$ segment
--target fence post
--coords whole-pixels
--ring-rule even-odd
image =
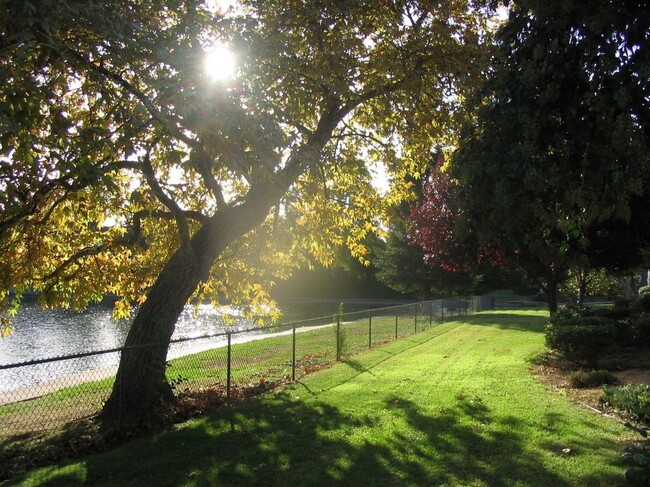
[[[429,301],[429,325],[431,328],[433,321],[433,300]]]
[[[337,313],[336,318],[336,360],[340,362],[341,354],[341,337],[340,333],[341,333],[340,327],[341,323],[341,318],[340,313]]]
[[[398,323],[399,311],[400,310],[396,309],[395,320],[395,339],[399,338],[398,337]]]
[[[296,326],[295,322],[294,322],[292,330],[292,381],[295,381],[296,365]]]
[[[417,324],[417,319],[418,313],[417,304],[415,304],[414,307],[414,321],[415,333],[419,332],[418,331]]]
[[[230,404],[231,374],[231,333],[230,330],[227,334],[227,372],[226,389],[227,387],[226,396],[226,400],[227,404]]]
[[[123,379],[122,381],[123,374],[121,373],[122,369],[118,367],[118,375],[117,380],[119,380],[119,385],[120,395],[119,399],[118,418],[118,430],[121,431],[122,429],[123,405],[124,397]],[[120,363],[124,352],[123,348],[120,353]]]
[[[369,314],[369,336],[368,347],[369,349],[372,348],[372,315],[370,311]]]
[[[441,299],[441,321],[444,322],[444,299],[445,298]]]

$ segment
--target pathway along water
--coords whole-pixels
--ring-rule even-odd
[[[123,346],[130,324],[130,320],[114,320],[111,316],[111,308],[107,306],[94,306],[82,313],[60,310],[44,310],[35,303],[27,303],[21,309],[17,316],[12,319],[13,333],[0,341],[0,365],[21,363],[36,360],[118,348]],[[59,381],[71,376],[87,374],[94,371],[114,369],[119,360],[118,352],[91,356],[56,362],[56,366],[46,364],[0,370],[0,393],[32,386],[47,381]],[[208,305],[200,305],[196,307],[188,307],[180,316],[173,338],[183,338],[222,333],[226,331],[238,331],[257,328],[252,321],[244,318],[235,310],[224,308],[216,309]],[[225,323],[224,314],[230,315],[231,322]],[[170,349],[170,359],[175,354]]]
[[[26,303],[12,322],[14,333],[0,341],[0,365],[13,364],[54,357],[58,357],[86,352],[115,349],[123,345],[131,320],[112,320],[110,306],[95,306],[82,313],[60,310],[44,310],[34,303]],[[78,384],[78,377],[97,379],[112,375],[119,361],[119,353],[95,355],[56,362],[56,366],[45,364],[0,370],[0,395],[11,391],[43,388],[50,389],[49,384],[64,386],[71,381]],[[252,336],[260,333],[259,328],[250,320],[244,318],[234,309],[224,307],[216,309],[207,304],[194,307],[189,307],[181,314],[172,338],[176,339],[218,334],[233,331],[252,330],[244,335]],[[313,303],[302,309],[294,303],[289,306],[283,306],[291,320],[302,319],[335,314],[336,302]],[[170,359],[186,354],[218,346],[218,341],[212,340],[195,340],[189,348],[186,344],[173,344],[168,355]],[[233,321],[226,323],[223,316],[228,313]],[[363,309],[386,303],[368,303]]]
[[[5,391],[2,388],[2,371],[0,371],[0,406],[7,404],[33,399],[57,390],[96,380],[100,380],[115,375],[118,367],[117,363],[108,367],[73,373],[56,379],[49,376],[45,382],[37,383]],[[173,345],[168,356],[170,360],[186,354],[197,353],[203,350],[221,348],[227,346],[227,341],[217,342],[213,340],[204,346],[196,342],[193,347],[185,349],[184,353],[179,350],[174,354]],[[272,333],[258,334],[241,333],[231,340],[231,345],[279,336],[293,334],[293,329]],[[333,326],[332,322],[324,325],[296,328],[296,334],[317,329]],[[38,366],[26,366],[28,368]]]

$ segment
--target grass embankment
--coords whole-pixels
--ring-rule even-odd
[[[564,397],[548,391],[528,370],[528,361],[543,350],[545,313],[535,311],[486,313],[439,325],[421,333],[383,346],[305,378],[281,393],[248,400],[152,437],[139,439],[111,452],[90,456],[66,465],[36,470],[17,482],[26,485],[405,485],[456,485],[607,486],[623,484],[623,467],[618,464],[621,437],[628,435],[619,424],[576,406]]]
[[[236,335],[231,350],[230,384],[240,391],[280,382],[285,382],[294,375],[298,378],[336,360],[336,339],[334,326],[298,328],[295,339],[296,368],[292,371],[293,351],[293,340],[290,329],[285,329],[283,333],[257,336],[255,340],[248,341],[251,337]],[[81,419],[91,417],[100,410],[104,401],[109,397],[114,378],[75,384],[70,380],[71,386],[28,400],[20,401],[0,406],[0,456],[7,454],[11,456],[10,450],[18,448],[28,451],[38,442],[54,440]],[[228,351],[222,339],[220,344],[214,343],[215,348],[200,353],[192,353],[193,341],[184,342],[187,355],[170,361],[167,370],[167,376],[178,392],[193,391],[202,388],[211,388],[225,399],[228,367]],[[368,317],[358,320],[344,323],[341,327],[345,344],[343,352],[349,354],[368,349],[369,344],[369,325],[372,325],[372,342],[373,346],[400,336],[412,335],[415,330],[414,316],[405,314],[397,317],[392,314],[388,316],[376,316],[371,324]],[[430,326],[430,319],[426,316],[419,316],[417,329]],[[50,367],[66,366],[55,361]],[[93,373],[89,373],[80,379],[89,380]],[[4,471],[0,464],[0,480]],[[235,343],[243,339],[246,343]]]

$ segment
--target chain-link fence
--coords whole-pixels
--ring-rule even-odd
[[[268,389],[275,385],[295,380],[315,370],[348,356],[392,340],[422,331],[443,320],[482,310],[491,305],[482,298],[453,298],[347,313],[249,330],[230,332],[172,341],[168,354],[167,376],[179,398],[194,401],[200,400],[202,394],[209,390],[211,399],[220,398],[224,403],[251,392]],[[97,414],[110,394],[122,349],[114,349],[0,366],[0,461],[19,451],[27,451],[61,434]]]

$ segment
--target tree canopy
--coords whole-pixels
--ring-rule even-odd
[[[458,228],[463,217],[457,195],[459,184],[450,175],[441,153],[436,166],[431,168],[422,185],[421,198],[413,204],[407,217],[408,229],[408,241],[421,249],[426,270],[436,282],[439,292],[452,291],[462,293],[472,292],[477,293],[488,285],[499,283],[499,275],[504,278],[508,264],[497,248],[489,246],[481,246],[476,237],[468,233],[459,234]]]
[[[637,209],[638,201],[647,201],[650,166],[649,136],[650,90],[648,84],[649,8],[647,2],[522,0],[512,2],[509,20],[497,36],[499,48],[489,80],[476,102],[477,114],[462,138],[452,168],[459,182],[464,214],[472,229],[483,242],[496,245],[535,276],[547,291],[551,312],[556,308],[555,291],[566,270],[577,260],[594,255],[615,241],[610,230],[618,226],[627,228],[630,234],[647,228]],[[639,257],[644,238],[636,238],[632,255]]]
[[[0,17],[0,293],[7,299],[8,291],[38,290],[45,304],[80,308],[110,292],[121,296],[116,312],[126,315],[134,302],[139,304],[126,344],[112,395],[104,409],[105,417],[141,420],[172,399],[165,377],[165,352],[178,315],[191,297],[262,302],[265,286],[308,252],[327,263],[333,244],[346,244],[355,256],[364,259],[363,237],[377,228],[384,205],[403,197],[402,175],[421,172],[431,146],[445,142],[464,115],[463,97],[484,75],[489,26],[480,2],[465,0],[321,1],[243,0],[225,13],[201,0],[44,0],[40,2],[1,0]],[[216,81],[203,70],[205,55],[213,46],[227,46],[236,56],[236,76]],[[382,200],[372,186],[368,161],[382,161],[394,182],[392,191]]]

